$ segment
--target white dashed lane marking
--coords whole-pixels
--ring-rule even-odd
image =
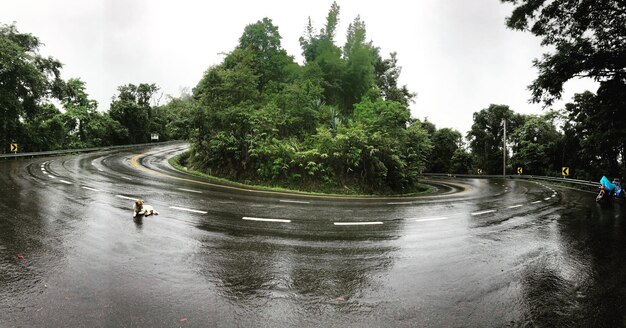
[[[194,190],[182,188],[176,188],[179,190],[188,192],[197,193],[203,193],[200,191]]]
[[[372,222],[334,222],[334,225],[343,226],[362,225],[381,225],[384,223],[380,221],[374,221]]]
[[[518,204],[520,205],[516,205],[508,206],[507,209],[512,209],[521,207],[524,205]]]
[[[493,213],[497,211],[495,210],[487,210],[483,211],[475,212],[471,213],[472,216],[474,216],[486,214]]]
[[[65,180],[59,180],[60,182],[71,185],[74,184]]]
[[[92,191],[96,192],[100,192],[100,190],[94,188],[83,186],[81,188]]]
[[[548,197],[543,199],[546,200],[546,201],[551,199],[549,198],[551,197]]]
[[[281,200],[283,199],[279,200],[279,202],[290,203],[307,204],[311,203],[308,201],[289,200]]]
[[[209,212],[199,210],[191,209],[180,207],[174,206],[170,206],[169,208],[178,210],[190,212],[195,213],[203,214],[207,214]]]
[[[530,204],[535,204],[543,202],[540,200],[536,201],[535,201]]]
[[[241,219],[246,220],[253,221],[270,222],[289,223],[291,222],[291,220],[281,219],[272,219],[264,218],[248,217],[244,217]]]
[[[132,200],[136,200],[138,198],[136,197],[131,197],[120,195],[116,195],[116,197],[124,199]]]
[[[434,218],[429,218],[419,219],[413,218],[415,222],[424,222],[433,221],[446,220],[450,219],[447,217],[432,217]]]

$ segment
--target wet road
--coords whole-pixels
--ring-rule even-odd
[[[335,200],[238,191],[193,181],[192,177],[172,171],[166,159],[182,150],[181,144],[141,150],[94,153],[63,157],[0,161],[0,327],[235,327],[239,326],[444,327],[565,326],[619,327],[626,325],[626,204],[596,205],[593,194],[523,181],[501,180],[454,180],[468,185],[467,191],[416,199]],[[132,199],[139,197],[156,208],[160,215],[133,220],[131,211]]]

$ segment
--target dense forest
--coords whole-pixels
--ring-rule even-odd
[[[525,174],[559,176],[561,167],[569,166],[572,177],[596,180],[602,175],[626,176],[626,24],[626,9],[617,2],[539,1],[502,0],[516,5],[506,24],[509,28],[536,34],[552,52],[533,62],[539,73],[529,87],[533,101],[548,107],[541,115],[520,115],[503,103],[466,109],[474,112],[472,129],[465,134],[450,128],[438,128],[426,119],[411,117],[409,107],[417,95],[399,82],[401,70],[396,53],[384,54],[367,37],[366,24],[358,16],[349,24],[344,45],[336,44],[341,8],[333,2],[323,25],[317,29],[309,20],[300,41],[303,62],[299,63],[282,48],[279,28],[267,17],[245,27],[237,45],[219,64],[209,67],[193,90],[175,97],[166,96],[163,102],[159,87],[151,82],[119,86],[108,111],[98,110],[98,105],[86,92],[86,83],[77,78],[62,79],[60,60],[39,55],[41,41],[31,34],[19,32],[16,25],[0,25],[0,153],[9,152],[9,143],[19,143],[21,152],[92,147],[149,142],[151,133],[159,134],[161,140],[190,140],[191,149],[182,160],[186,166],[212,175],[242,182],[329,192],[394,194],[420,191],[418,180],[422,172],[502,174],[503,122],[507,125],[507,173],[522,166]],[[578,93],[562,108],[552,108],[555,99],[560,99],[564,83],[576,77],[589,77],[600,83],[598,90]]]

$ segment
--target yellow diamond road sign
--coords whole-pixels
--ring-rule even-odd
[[[562,175],[565,176],[569,176],[569,167],[562,167]]]
[[[521,167],[517,167],[517,174],[520,175],[523,173],[523,168]]]
[[[14,144],[10,144],[10,146],[11,152],[12,152],[16,153],[18,150],[18,144],[12,143]]]

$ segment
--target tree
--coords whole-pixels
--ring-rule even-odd
[[[150,133],[157,133],[162,131],[154,130],[149,123],[152,122],[153,114],[150,102],[152,98],[159,88],[154,84],[147,84],[143,83],[138,85],[130,84],[118,87],[119,94],[114,99],[111,104],[109,113],[111,117],[128,130],[128,142],[132,144],[149,142]]]
[[[588,1],[572,0],[501,0],[517,5],[512,14],[507,20],[507,26],[513,29],[531,32],[542,39],[542,45],[554,47],[555,52],[544,54],[543,59],[533,61],[539,72],[538,77],[529,87],[532,92],[534,102],[544,101],[548,106],[561,97],[563,83],[575,77],[591,77],[602,85],[610,81],[623,84],[626,80],[626,26],[626,2],[609,0]]]
[[[376,85],[380,91],[380,95],[385,99],[399,102],[405,106],[409,107],[409,105],[417,94],[409,91],[407,86],[398,86],[398,82],[402,67],[397,65],[397,53],[392,52],[389,59],[384,59],[379,55],[379,51],[376,47],[375,52],[375,61],[374,66]]]
[[[15,141],[26,140],[29,132],[24,130],[24,124],[34,119],[40,109],[47,106],[48,99],[55,97],[59,98],[62,92],[63,82],[60,78],[60,69],[62,65],[59,61],[51,57],[42,57],[37,51],[42,44],[39,39],[28,33],[20,33],[14,25],[8,25],[0,24],[0,116],[2,120],[0,124],[0,138],[1,152],[5,151],[5,145]],[[30,146],[26,144],[22,149],[29,150]]]
[[[66,84],[63,96],[61,101],[65,110],[64,116],[67,127],[71,135],[72,139],[67,145],[71,148],[95,147],[100,145],[92,143],[92,139],[98,138],[91,133],[91,122],[97,114],[97,101],[88,98],[85,83],[79,79],[69,79]]]
[[[538,76],[529,87],[532,93],[532,102],[543,102],[548,106],[561,97],[564,83],[574,78],[591,78],[600,84],[595,96],[599,105],[596,109],[604,113],[594,114],[596,120],[606,120],[598,123],[598,127],[618,126],[622,131],[626,120],[625,110],[626,96],[626,34],[626,2],[610,0],[587,1],[573,0],[501,0],[517,5],[512,14],[507,20],[507,26],[513,29],[528,31],[541,38],[543,46],[551,46],[555,51],[543,55],[541,59],[535,59],[534,66],[538,68]],[[626,150],[621,139],[613,139],[619,144],[621,155],[621,170],[626,173],[626,165],[624,158]],[[598,154],[607,160],[615,161],[608,158],[609,154]]]
[[[562,137],[555,127],[549,119],[550,112],[544,116],[531,115],[526,117],[524,124],[513,131],[511,136],[513,155],[510,161],[516,165],[524,168],[524,173],[534,175],[553,175],[560,171],[560,151],[559,147]]]
[[[514,113],[507,105],[496,105],[492,104],[487,108],[473,114],[474,122],[467,136],[472,154],[475,156],[475,162],[485,173],[494,174],[501,171],[502,167],[503,148],[503,136],[504,132],[503,125],[503,121],[506,121],[508,131],[513,131],[523,123],[523,116]],[[507,133],[507,140],[510,140],[511,133]]]
[[[620,104],[607,103],[600,97],[588,91],[581,94],[575,94],[573,102],[565,105],[568,116],[568,122],[566,132],[567,139],[576,157],[570,160],[576,163],[576,167],[584,168],[588,173],[592,173],[595,177],[603,175],[623,175],[626,171],[624,167],[626,134],[625,123],[619,112]],[[602,86],[599,92],[620,92],[617,90],[606,89]],[[626,106],[625,102],[620,106]]]
[[[428,161],[428,172],[447,173],[451,173],[453,168],[453,157],[458,149],[463,145],[462,137],[461,133],[456,130],[448,128],[438,129],[431,137],[433,145],[433,150]]]
[[[254,24],[249,25],[245,27],[244,32],[240,38],[238,48],[248,50],[252,57],[251,64],[251,68],[258,77],[258,89],[261,94],[270,82],[282,82],[286,76],[285,67],[293,62],[293,58],[287,55],[286,51],[281,47],[281,37],[277,28],[268,17],[263,19]]]

